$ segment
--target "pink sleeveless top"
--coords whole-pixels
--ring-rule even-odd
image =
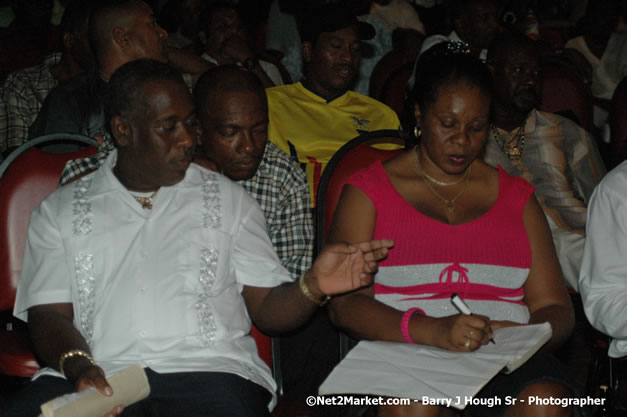
[[[368,196],[373,203],[377,214],[374,239],[386,238],[395,240],[395,246],[381,265],[375,279],[375,298],[400,310],[418,307],[428,316],[441,317],[458,313],[450,302],[450,297],[454,292],[464,299],[474,313],[485,315],[495,320],[509,320],[525,324],[529,318],[528,310],[523,301],[523,286],[527,278],[531,264],[531,250],[523,219],[523,210],[535,188],[521,178],[511,176],[499,166],[499,188],[497,200],[485,214],[470,222],[458,225],[449,225],[425,216],[406,202],[393,186],[380,161],[356,173],[348,179],[347,183],[356,186]]]

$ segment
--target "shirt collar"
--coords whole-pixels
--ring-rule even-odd
[[[327,99],[315,90],[308,86],[307,80],[304,77],[300,82],[303,87],[308,91],[319,97],[325,101],[327,103],[329,103],[346,94],[349,90],[347,89],[342,92],[339,94],[329,99]]]
[[[213,65],[218,65],[218,64],[217,60],[209,55],[205,52],[203,52],[201,56],[203,58],[209,62],[210,63],[215,64]]]
[[[530,113],[527,117],[525,125],[525,132],[530,134],[534,132],[536,127],[537,113],[537,109],[532,109]],[[500,128],[494,125],[496,131],[499,135],[506,134],[510,134],[515,131],[517,131],[520,127],[516,127],[510,131]]]

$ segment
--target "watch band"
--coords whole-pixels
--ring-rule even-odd
[[[331,298],[330,296],[326,295],[323,296],[318,299],[313,295],[305,282],[305,273],[303,273],[299,280],[299,285],[301,290],[306,297],[312,302],[316,304],[321,307],[328,303]]]
[[[94,360],[90,354],[82,350],[71,350],[62,354],[59,360],[59,370],[65,377],[65,373],[63,368],[66,360],[76,356],[80,356],[86,358],[91,364],[95,366],[96,364]]]

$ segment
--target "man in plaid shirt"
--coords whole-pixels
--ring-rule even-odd
[[[61,82],[67,81],[77,75],[94,67],[94,59],[88,44],[87,35],[88,18],[91,11],[91,3],[80,0],[74,0],[66,8],[59,28],[62,36],[62,52],[50,54],[41,64],[27,68],[9,75],[3,85],[0,93],[5,111],[0,110],[0,151],[6,156],[12,150],[26,142],[29,136],[29,128],[35,119],[48,93]]]
[[[233,65],[224,65],[210,70],[201,77],[194,91],[202,132],[199,139],[200,145],[194,160],[197,164],[219,172],[237,182],[249,192],[259,204],[266,218],[268,233],[281,262],[295,280],[310,267],[312,258],[313,236],[312,216],[309,207],[309,194],[306,176],[298,164],[267,139],[268,113],[266,96],[262,85],[253,73]]]

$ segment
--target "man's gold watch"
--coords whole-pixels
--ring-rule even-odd
[[[305,272],[300,277],[299,281],[299,285],[301,290],[306,297],[311,301],[321,307],[328,303],[331,298],[329,295],[323,295],[318,299],[313,295],[305,282]]]

